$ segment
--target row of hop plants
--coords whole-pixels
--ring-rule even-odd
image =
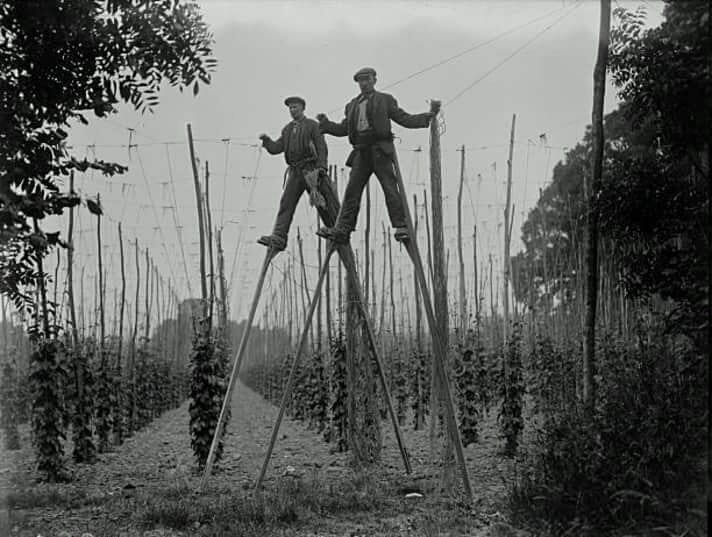
[[[82,463],[94,463],[98,453],[109,451],[166,411],[179,405],[186,397],[186,374],[176,367],[175,357],[167,356],[156,346],[145,340],[124,350],[119,362],[116,341],[106,341],[100,353],[97,341],[90,337],[82,339],[74,346],[69,337],[37,338],[29,360],[29,369],[18,368],[18,360],[10,360],[3,365],[0,395],[0,424],[7,449],[21,449],[20,425],[30,422],[31,440],[36,456],[36,466],[41,478],[47,481],[59,481],[67,478],[66,441],[71,438],[72,460]]]
[[[513,512],[531,524],[546,524],[553,533],[601,534],[618,528],[639,526],[643,521],[662,527],[677,519],[684,525],[694,522],[697,516],[686,509],[695,503],[690,495],[695,486],[703,490],[703,462],[708,439],[707,421],[709,413],[708,357],[690,338],[675,332],[669,319],[662,317],[646,325],[640,321],[632,338],[625,339],[613,332],[601,334],[596,354],[598,373],[595,377],[596,406],[587,410],[582,403],[580,380],[582,353],[577,342],[557,340],[538,327],[524,370],[531,406],[532,438],[521,454],[517,481],[510,494]]]
[[[460,430],[465,446],[478,441],[479,421],[499,402],[499,422],[507,456],[515,454],[523,428],[524,383],[523,379],[521,330],[516,324],[506,350],[486,350],[478,333],[471,331],[465,341],[454,348],[453,373],[454,394],[458,412]],[[314,352],[300,364],[294,388],[286,409],[289,416],[306,424],[308,428],[322,433],[325,441],[333,443],[337,452],[346,450],[347,399],[345,346],[343,336],[337,336],[331,341],[328,353]],[[431,354],[416,348],[406,349],[404,345],[394,345],[386,358],[386,375],[397,418],[401,426],[407,425],[409,411],[411,418],[411,426],[416,430],[422,429],[427,422],[431,395]],[[274,404],[279,406],[293,359],[292,355],[267,356],[246,368],[242,375],[242,382]],[[378,388],[381,403],[379,407],[382,419],[387,419],[387,408],[379,383]]]
[[[199,469],[204,469],[209,455],[229,381],[229,372],[231,349],[228,335],[223,328],[212,329],[207,317],[197,321],[194,326],[192,348],[190,357],[189,422],[192,449]],[[228,406],[224,424],[215,454],[215,462],[219,462],[223,453],[223,442],[231,412]]]

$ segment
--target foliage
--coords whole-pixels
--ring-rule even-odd
[[[214,434],[216,429],[223,400],[227,386],[224,376],[224,361],[216,357],[215,344],[214,338],[205,331],[205,323],[201,322],[194,332],[192,355],[190,359],[191,369],[190,403],[189,407],[191,440],[191,446],[199,467],[203,468],[207,460]],[[219,460],[222,454],[222,436],[216,449],[215,460]],[[224,436],[226,427],[222,427]]]
[[[111,356],[107,359],[106,354],[110,352],[105,342],[98,342],[97,349],[101,356],[95,364],[96,371],[94,375],[95,381],[95,425],[98,438],[98,451],[101,453],[108,451],[111,441],[111,432],[113,428],[113,414],[112,409],[117,406],[117,402],[115,394],[115,384],[116,380],[111,369],[108,365],[111,361]]]
[[[628,296],[647,300],[656,296],[665,300],[668,314],[678,321],[675,326],[694,337],[700,345],[709,326],[709,269],[712,252],[709,219],[711,198],[709,125],[712,120],[712,81],[708,59],[712,38],[708,29],[710,14],[707,1],[666,2],[663,24],[657,28],[643,29],[644,12],[616,9],[618,24],[612,29],[609,68],[623,103],[604,119],[605,139],[603,181],[596,203],[600,217],[602,246],[607,256],[601,273],[614,282],[621,282]],[[569,315],[577,290],[584,217],[583,186],[591,150],[590,126],[581,143],[566,153],[565,160],[555,166],[552,179],[522,227],[522,237],[527,249],[513,258],[515,292],[517,299],[544,311],[558,307]]]
[[[411,396],[411,406],[413,413],[413,426],[414,430],[420,430],[423,426],[429,408],[430,398],[430,362],[428,354],[416,349],[411,352],[411,362],[413,366],[411,369],[411,384],[410,388]]]
[[[501,391],[502,403],[499,419],[501,430],[505,440],[504,455],[512,457],[516,452],[523,427],[523,420],[522,415],[524,392],[523,372],[521,354],[521,324],[514,323],[504,356],[501,383],[500,387]]]
[[[318,352],[314,352],[308,365],[306,382],[307,396],[307,413],[309,417],[309,424],[310,428],[316,428],[317,432],[323,432],[326,427],[328,419],[328,403],[329,391],[324,372],[323,355]]]
[[[72,430],[73,450],[72,457],[77,462],[90,463],[96,460],[96,447],[93,441],[91,423],[94,407],[94,376],[87,360],[87,341],[69,349],[68,355],[72,358],[70,367],[74,375],[70,374],[70,383],[74,384],[73,395]]]
[[[554,342],[553,338],[540,329],[536,336],[533,348],[529,357],[526,377],[527,393],[532,396],[532,411],[536,414],[541,415],[548,419],[563,412],[571,405],[577,402],[576,380],[581,370],[580,354],[569,349],[560,347]]]
[[[26,289],[36,284],[39,277],[33,259],[36,254],[62,243],[58,232],[46,233],[29,227],[28,219],[61,214],[66,208],[80,203],[76,194],[60,194],[58,180],[73,170],[84,171],[91,167],[110,176],[126,169],[118,164],[75,158],[66,145],[67,131],[73,122],[87,123],[87,113],[102,117],[115,113],[118,102],[123,101],[142,111],[153,110],[158,103],[158,91],[164,82],[181,89],[192,84],[194,93],[198,92],[198,80],[207,85],[216,63],[211,56],[212,39],[195,3],[169,0],[111,0],[88,2],[83,0],[3,2],[0,6],[0,62],[4,66],[0,78],[0,174],[0,234],[2,245],[0,252],[0,292],[8,295],[19,310],[29,305],[32,298]]]
[[[393,375],[391,383],[392,387],[392,396],[394,400],[396,414],[398,421],[401,426],[405,423],[407,405],[408,401],[408,386],[409,370],[407,362],[404,359],[404,352],[400,344],[393,350]]]
[[[591,535],[599,535],[603,530],[647,523],[658,525],[671,520],[681,508],[680,500],[689,484],[702,477],[701,458],[705,448],[709,396],[706,384],[708,362],[685,337],[665,335],[664,319],[653,319],[638,327],[637,343],[631,345],[607,335],[601,339],[598,359],[605,376],[597,378],[599,399],[594,416],[587,418],[575,402],[564,406],[539,426],[514,496],[515,506],[532,516],[555,522],[560,528],[581,534],[583,525],[591,528]],[[556,360],[556,353],[548,356],[548,360]]]
[[[14,361],[3,364],[2,375],[2,382],[0,385],[0,426],[3,430],[5,442],[5,448],[8,450],[15,450],[20,449],[20,440],[18,426],[19,421],[18,410],[17,377],[16,365]]]
[[[331,400],[329,410],[329,427],[324,435],[326,442],[334,442],[336,451],[342,452],[348,450],[347,431],[348,420],[347,407],[346,362],[346,349],[343,334],[339,333],[331,342],[331,351],[332,363],[330,381]]]
[[[484,348],[478,333],[471,332],[465,345],[461,346],[458,353],[458,358],[455,364],[455,379],[459,416],[459,425],[463,447],[478,441],[478,423],[482,410],[486,407],[487,399],[487,373],[484,361]]]
[[[63,447],[62,442],[65,438],[65,432],[62,427],[63,419],[63,410],[57,403],[62,399],[61,394],[62,386],[67,382],[68,374],[57,358],[60,350],[58,341],[44,338],[36,341],[36,347],[30,358],[31,365],[30,380],[33,394],[32,417],[32,439],[35,450],[38,471],[44,480],[55,482],[64,479]]]

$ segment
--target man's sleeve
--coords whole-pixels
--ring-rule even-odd
[[[389,95],[389,99],[388,110],[389,118],[405,128],[425,128],[429,126],[431,117],[431,113],[413,114],[409,114],[399,107],[397,101],[394,97]]]
[[[336,123],[331,121],[327,121],[320,123],[320,128],[321,132],[325,134],[329,134],[338,137],[343,137],[348,135],[347,121],[348,111],[348,104],[345,108],[344,117],[340,123]]]
[[[328,150],[327,145],[325,141],[324,136],[319,127],[318,123],[316,123],[312,131],[312,139],[315,145],[316,150],[317,154],[317,166],[321,168],[327,169],[328,155]]]
[[[262,140],[262,145],[267,151],[269,153],[273,155],[283,153],[284,151],[283,134],[275,141],[268,137]]]

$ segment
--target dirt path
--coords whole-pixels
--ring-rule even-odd
[[[65,528],[73,536],[78,531],[91,531],[92,522],[103,516],[112,516],[119,519],[132,514],[118,512],[108,515],[101,504],[132,492],[149,492],[173,486],[196,486],[200,477],[195,468],[188,429],[188,402],[178,408],[167,412],[110,453],[103,454],[95,465],[68,464],[74,478],[71,483],[53,486],[33,484],[32,457],[27,437],[23,438],[23,449],[13,453],[0,452],[0,495],[22,491],[55,491],[59,495],[82,492],[82,508],[70,509],[48,505],[23,509],[19,521],[10,519],[9,535],[35,535],[45,527],[51,530],[42,537],[49,537]],[[218,470],[211,480],[211,485],[235,490],[251,488],[258,474],[278,409],[243,384],[238,384],[232,406],[232,414],[225,442],[224,455]],[[337,480],[348,471],[346,454],[331,453],[330,448],[316,432],[308,430],[303,424],[285,417],[267,475],[266,486],[270,487],[291,466],[297,474],[307,476],[317,473],[326,480]],[[474,509],[486,516],[496,516],[507,489],[502,477],[510,472],[510,464],[497,456],[500,443],[496,436],[495,425],[491,417],[482,424],[480,442],[467,448],[466,455],[476,499]],[[427,476],[428,431],[414,431],[405,426],[404,436],[413,464],[413,478],[403,480],[411,483]],[[397,480],[404,476],[399,452],[389,422],[383,422],[383,474]],[[3,500],[3,513],[0,517],[0,535],[7,535],[3,531],[3,516],[7,524],[9,515]]]

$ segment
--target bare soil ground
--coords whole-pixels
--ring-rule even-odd
[[[23,449],[14,452],[0,451],[0,536],[26,537],[109,536],[269,535],[323,536],[427,535],[515,536],[528,534],[509,525],[502,514],[507,484],[513,473],[512,462],[499,456],[500,445],[493,416],[483,421],[479,441],[465,449],[476,501],[469,506],[456,497],[444,498],[432,488],[438,477],[429,462],[428,432],[404,427],[405,441],[412,459],[413,475],[406,476],[389,422],[382,422],[384,446],[381,466],[366,475],[355,475],[348,465],[347,453],[334,453],[317,432],[308,430],[304,424],[285,418],[272,459],[263,493],[255,495],[253,489],[278,409],[240,383],[234,397],[223,459],[205,491],[195,494],[199,480],[190,446],[187,403],[165,414],[110,453],[102,454],[95,465],[67,464],[73,478],[67,484],[37,484],[27,430],[23,435]],[[405,499],[406,493],[419,490],[423,498]]]

